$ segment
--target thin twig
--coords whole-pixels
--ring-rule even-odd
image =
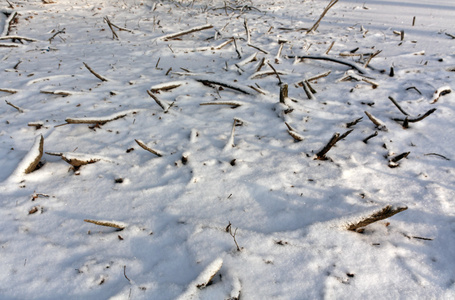
[[[388,205],[376,212],[367,217],[364,218],[359,221],[353,222],[355,223],[348,224],[347,229],[351,231],[356,231],[356,230],[366,226],[373,223],[393,216],[394,215],[407,209],[407,207],[405,206],[393,207],[392,205]]]
[[[151,152],[153,154],[157,155],[158,157],[162,157],[162,154],[155,150],[149,147],[143,142],[141,140],[135,139],[136,143],[142,148],[147,151]]]
[[[335,133],[330,140],[326,145],[326,146],[321,149],[316,155],[316,159],[321,160],[325,160],[327,159],[325,155],[337,142],[339,138],[340,134],[339,133]]]
[[[17,106],[6,100],[5,99],[6,104],[12,106],[14,108],[20,112],[18,113],[23,113],[24,111],[23,109]]]
[[[118,230],[122,230],[127,227],[126,226],[126,225],[118,223],[108,221],[92,220],[88,219],[84,219],[85,222],[92,223],[96,225],[103,226],[105,226],[120,229]]]
[[[282,83],[281,79],[278,73],[274,67],[268,62],[266,63],[270,66],[268,67],[271,67],[275,74],[278,79],[279,83],[277,84],[281,85]]]
[[[52,43],[52,40],[59,34],[65,34],[66,32],[65,33],[66,28],[64,28],[61,30],[56,32],[52,37],[47,40],[51,43]]]
[[[208,29],[213,28],[213,25],[209,24],[207,24],[205,25],[196,27],[183,31],[171,34],[166,35],[161,37],[160,39],[167,40],[174,39],[181,36],[195,32],[204,30]]]
[[[369,139],[370,140],[372,138],[377,136],[378,135],[378,131],[374,131],[376,132],[374,133],[363,140],[363,141],[366,145]]]
[[[409,116],[409,114],[404,111],[401,107],[396,101],[395,99],[390,96],[388,97],[390,101],[391,99],[391,101],[404,115]]]
[[[83,61],[84,66],[96,77],[102,81],[107,83],[108,79],[95,72],[93,69],[84,62]]]
[[[318,27],[321,21],[326,14],[329,10],[331,8],[339,1],[337,0],[331,0],[327,7],[325,8],[323,12],[319,18],[310,29],[307,30],[307,34],[308,33],[315,31]]]

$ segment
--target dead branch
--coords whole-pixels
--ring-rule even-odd
[[[451,88],[449,86],[445,86],[436,90],[430,103],[432,104],[437,102],[441,96],[443,96],[452,92]]]
[[[348,224],[347,225],[347,229],[351,231],[355,231],[366,226],[378,221],[391,217],[394,215],[407,209],[407,207],[405,206],[401,206],[395,207],[391,205],[388,205],[383,208],[373,213],[369,216],[365,217],[358,221]]]
[[[423,155],[427,156],[431,156],[429,155],[441,157],[442,158],[448,161],[450,161],[450,159],[440,154],[434,153],[428,153]]]
[[[316,75],[305,80],[308,82],[314,81],[321,78],[328,76],[331,72],[332,71],[327,71],[327,72]]]
[[[165,113],[167,113],[170,107],[170,105],[166,104],[165,104],[160,100],[151,92],[148,89],[147,91],[148,95],[162,108]]]
[[[194,80],[200,82],[205,85],[219,85],[248,95],[252,95],[252,93],[244,88],[239,86],[235,86],[229,83],[223,82],[216,80],[200,78]]]
[[[147,151],[151,152],[153,154],[157,155],[158,157],[162,157],[163,155],[157,151],[149,147],[143,142],[141,140],[135,139],[136,143],[142,148]]]
[[[392,103],[398,108],[400,112],[404,114],[405,116],[409,116],[409,114],[404,111],[401,107],[395,100],[395,99],[390,96],[388,97],[390,101],[391,100]]]
[[[96,225],[110,227],[122,230],[126,228],[126,225],[118,222],[105,221],[99,220],[84,219],[85,222],[91,223]]]
[[[367,68],[367,67],[372,59],[382,52],[382,50],[379,50],[377,51],[369,57],[367,61],[366,62],[363,67],[366,68]]]
[[[208,29],[213,28],[213,25],[209,24],[207,24],[205,25],[196,27],[183,31],[171,34],[170,34],[160,37],[160,39],[167,40],[174,39],[181,36],[195,32],[204,30]]]
[[[83,61],[84,66],[96,77],[102,81],[107,83],[108,79],[95,72],[93,69],[84,62]]]
[[[41,134],[40,136],[36,138],[34,143],[27,155],[24,158],[19,165],[20,171],[26,174],[28,174],[34,171],[37,167],[42,157],[43,153],[44,138]]]
[[[112,25],[108,17],[106,17],[108,16],[104,17],[104,19],[108,25],[108,26],[110,29],[113,35],[113,37],[111,38],[116,39],[118,40],[119,38],[118,36],[114,30]]]
[[[325,160],[327,159],[325,155],[337,142],[339,139],[340,135],[339,133],[335,133],[330,140],[316,155],[316,159],[319,160]]]
[[[312,92],[308,82],[305,80],[300,83],[304,90],[309,100],[314,100],[315,98],[315,97]]]
[[[362,122],[360,121],[364,118],[362,117],[359,118],[353,121],[346,124],[346,127],[349,128],[355,125],[360,122]]]
[[[16,40],[16,39],[18,40],[22,40],[30,42],[38,42],[38,40],[31,38],[19,36],[15,36],[14,34],[14,36],[8,35],[9,36],[4,36],[0,37],[0,40],[9,40],[7,39]]]
[[[329,61],[348,66],[358,71],[359,73],[364,74],[368,73],[368,72],[365,68],[358,66],[352,62],[345,60],[334,58],[327,56],[306,55],[301,55],[303,56],[288,56],[288,58],[297,58],[303,61],[305,59],[322,60]]]
[[[327,13],[330,9],[331,8],[339,1],[337,0],[331,0],[330,2],[324,10],[319,18],[310,29],[307,30],[307,34],[315,31],[318,27],[320,23],[323,18]]]
[[[376,132],[374,133],[363,140],[363,141],[366,145],[369,139],[370,140],[372,138],[377,136],[378,135],[378,131],[374,131]]]
[[[391,168],[395,168],[399,166],[399,164],[398,162],[402,159],[407,158],[407,156],[411,153],[409,152],[405,152],[401,154],[394,157],[389,160],[389,162],[388,166]]]
[[[373,124],[376,125],[379,130],[387,131],[387,129],[385,125],[371,114],[369,112],[365,111],[365,113]]]
[[[24,111],[23,109],[17,106],[6,100],[5,99],[6,104],[11,106],[17,110],[18,110],[19,113],[23,113]]]
[[[200,103],[201,106],[212,105],[227,105],[232,107],[230,108],[236,108],[242,105],[243,105],[243,103],[236,101],[218,101],[216,102],[204,102]]]
[[[278,79],[279,83],[277,84],[281,85],[282,83],[281,79],[278,72],[276,70],[268,61],[267,64],[268,66],[269,64],[270,69],[271,67],[274,73]]]
[[[424,119],[433,113],[438,109],[434,108],[432,109],[431,109],[424,114],[418,117],[414,118],[410,118],[406,117],[405,119],[394,118],[393,120],[395,121],[402,122],[406,122],[413,123],[418,122]]]
[[[251,47],[265,54],[269,54],[269,52],[258,47],[249,43],[247,44],[250,48]]]
[[[248,25],[246,17],[244,20],[244,25],[247,37],[247,43],[248,45],[251,41],[250,31]]]
[[[51,44],[53,40],[57,35],[61,34],[65,34],[66,32],[65,33],[66,28],[62,28],[64,29],[58,31],[55,33],[54,34],[54,35],[48,39],[48,40]]]
[[[339,136],[339,139],[338,137],[337,142],[344,139],[345,138],[352,132],[355,130],[353,129],[347,131],[346,132]]]
[[[68,118],[64,120],[69,124],[98,124],[102,125],[108,122],[116,120],[124,117],[129,113],[134,113],[136,112],[132,110],[130,111],[126,111],[107,116],[103,117],[82,118]]]
[[[295,131],[293,130],[288,129],[290,130],[287,130],[288,134],[292,137],[297,141],[303,141],[304,139],[304,137]]]
[[[285,99],[288,98],[288,84],[282,84],[280,87],[279,102],[285,104]]]

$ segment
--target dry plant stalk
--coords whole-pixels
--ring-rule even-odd
[[[7,39],[16,40],[16,39],[18,40],[22,40],[30,42],[38,42],[38,40],[31,38],[19,36],[14,36],[16,35],[12,36],[11,35],[7,36],[4,36],[0,37],[0,40],[9,40]]]
[[[407,209],[407,207],[405,206],[393,207],[392,205],[388,205],[376,212],[367,217],[366,217],[361,220],[354,223],[351,223],[347,225],[347,229],[351,231],[355,231],[361,228],[373,223],[393,216],[394,215]]]
[[[115,228],[121,230],[125,229],[126,227],[125,225],[114,222],[97,220],[85,219],[83,220],[86,222],[91,223],[96,225],[110,227]]]
[[[107,83],[108,79],[102,76],[96,72],[89,66],[84,62],[83,61],[84,66],[96,77],[102,81]]]
[[[195,32],[204,30],[208,29],[213,28],[213,25],[209,24],[208,24],[201,26],[192,28],[185,31],[178,32],[173,34],[169,34],[161,37],[160,39],[167,40],[174,39],[181,36]]]
[[[282,84],[280,87],[280,91],[279,102],[285,104],[285,99],[288,98],[288,84]]]
[[[242,105],[242,103],[235,101],[220,101],[216,102],[204,102],[200,103],[201,106],[212,105],[228,105],[232,107],[232,108],[236,108]]]
[[[316,75],[305,80],[308,82],[314,81],[321,78],[328,76],[331,72],[332,71],[327,71],[327,72]]]
[[[102,125],[108,122],[116,120],[124,117],[128,114],[126,113],[121,113],[119,114],[111,117],[105,118],[102,117],[98,118],[72,118],[68,118],[65,120],[67,124],[98,124]]]
[[[252,93],[243,88],[238,86],[234,86],[228,83],[210,79],[204,79],[198,78],[200,79],[196,79],[196,81],[200,82],[205,85],[218,85],[235,90],[236,91],[243,93],[243,94],[252,95]]]
[[[69,153],[51,152],[46,152],[46,154],[54,156],[59,156],[66,162],[72,166],[76,169],[84,165],[91,164],[95,163],[101,160],[100,158],[95,158],[78,154]]]
[[[304,139],[304,137],[295,131],[290,129],[286,131],[289,132],[287,133],[297,141],[303,141]]]
[[[19,113],[23,113],[24,111],[23,109],[17,106],[6,100],[5,99],[6,104],[11,106],[17,110],[18,110]]]
[[[151,152],[153,154],[157,155],[158,157],[162,157],[162,154],[155,150],[149,147],[143,142],[141,140],[135,139],[136,143],[142,148],[147,151]]]
[[[365,74],[368,73],[366,69],[357,65],[350,61],[341,59],[334,58],[327,56],[307,55],[303,55],[301,56],[288,56],[288,58],[295,58],[299,59],[303,61],[304,59],[323,60],[341,64],[348,66],[356,70],[361,74]]]
[[[112,26],[112,24],[107,16],[105,17],[104,18],[104,19],[108,25],[108,26],[110,29],[113,35],[113,37],[111,38],[116,39],[118,40],[119,38],[118,36],[114,30]]]
[[[369,112],[365,111],[365,113],[373,124],[376,125],[379,130],[387,131],[387,129],[385,125],[380,122],[382,121],[380,121],[371,114]]]
[[[339,133],[335,133],[330,140],[323,149],[319,151],[316,155],[316,159],[319,160],[325,160],[327,159],[326,154],[339,140],[340,135]]]
[[[33,153],[35,151],[33,150],[38,150],[37,153],[36,157],[30,162],[29,166],[26,167],[24,171],[25,174],[28,174],[34,171],[38,165],[42,157],[43,153],[43,151],[44,139],[42,135],[40,135],[39,140],[35,142],[32,148],[29,153]]]
[[[316,30],[318,27],[321,21],[325,15],[326,15],[330,8],[331,8],[339,1],[337,0],[331,0],[327,7],[325,8],[323,12],[319,18],[311,28],[307,30],[307,34]]]
[[[168,105],[166,105],[160,100],[151,92],[148,89],[147,91],[148,95],[162,108],[165,113],[169,110],[170,106]]]

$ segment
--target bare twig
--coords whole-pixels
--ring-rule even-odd
[[[133,110],[127,111],[121,112],[107,116],[101,117],[78,118],[67,118],[65,121],[69,124],[98,124],[102,125],[108,122],[116,120],[124,117],[129,113],[135,113],[134,109]]]
[[[332,41],[332,42],[328,49],[326,50],[325,55],[328,55],[333,46],[334,46],[335,42],[336,41]]]
[[[142,148],[147,151],[151,152],[153,154],[157,155],[158,157],[162,157],[162,154],[155,150],[149,147],[143,142],[141,140],[135,139],[136,143]]]
[[[23,113],[24,111],[23,109],[17,106],[6,100],[5,99],[6,104],[11,106],[17,110],[18,110],[19,113]]]
[[[373,124],[376,125],[379,130],[387,131],[387,129],[385,125],[371,114],[369,112],[365,111],[365,113]]]
[[[315,97],[312,92],[309,84],[308,81],[305,80],[301,82],[301,84],[308,98],[308,99],[313,100],[315,99]]]
[[[391,168],[395,168],[399,166],[399,164],[398,162],[402,159],[407,158],[407,156],[411,153],[409,152],[405,152],[401,154],[394,157],[389,160],[389,162],[388,166]]]
[[[377,51],[369,57],[367,61],[366,62],[363,67],[366,68],[367,68],[367,67],[372,59],[382,52],[382,50],[379,50]]]
[[[58,34],[65,34],[65,32],[66,28],[62,28],[64,29],[57,31],[56,34],[55,32],[53,36],[48,39],[48,40],[51,44],[53,40]]]
[[[244,20],[244,25],[247,37],[247,43],[248,45],[251,41],[250,31],[248,25],[246,17]]]
[[[160,100],[151,92],[148,89],[147,91],[148,95],[162,108],[165,113],[167,113],[170,107],[170,105],[165,104]]]
[[[183,31],[171,34],[166,35],[161,37],[160,39],[167,40],[174,39],[181,36],[195,32],[204,30],[208,29],[213,28],[213,25],[209,24],[207,24],[205,25],[196,27]]]
[[[30,42],[38,42],[38,40],[31,38],[19,36],[15,36],[7,35],[9,36],[4,36],[0,37],[0,40],[6,40],[10,39],[14,40],[18,39],[16,40],[22,40]]]
[[[363,118],[364,117],[361,117],[353,121],[346,124],[346,127],[349,128],[355,125],[360,122]]]
[[[126,265],[124,265],[124,276],[131,284],[131,280],[127,277],[126,272]]]
[[[424,114],[418,117],[414,118],[409,118],[407,117],[404,119],[395,118],[392,120],[397,121],[406,121],[410,123],[413,123],[418,122],[424,119],[433,113],[438,109],[434,108],[432,109],[431,109]]]
[[[376,132],[374,133],[363,140],[363,141],[366,145],[369,139],[370,140],[372,138],[377,136],[378,135],[378,131],[374,131]]]
[[[126,225],[116,222],[106,221],[98,220],[84,219],[85,222],[91,223],[96,225],[110,227],[122,230],[127,227],[126,226]]]
[[[204,102],[200,103],[201,106],[212,105],[227,105],[233,107],[231,108],[236,108],[242,105],[243,103],[235,101],[219,101],[215,102]]]
[[[423,155],[427,156],[431,156],[429,155],[441,157],[442,158],[448,161],[450,161],[450,159],[440,154],[434,153],[428,153]]]
[[[281,85],[282,83],[281,79],[278,72],[276,70],[269,62],[266,63],[270,66],[268,67],[271,67],[275,74],[278,79],[279,83],[277,84]]]
[[[102,81],[107,83],[108,79],[95,72],[93,69],[84,62],[83,61],[84,66],[96,77]]]
[[[368,225],[373,223],[393,216],[394,215],[407,209],[407,207],[405,206],[401,206],[395,207],[391,205],[388,205],[383,208],[375,212],[369,216],[365,217],[358,221],[351,223],[347,225],[347,229],[351,231],[355,231]]]
[[[337,142],[339,139],[340,135],[339,133],[335,133],[330,140],[326,145],[326,146],[321,149],[316,155],[316,159],[319,160],[325,160],[327,159],[325,155]]]
[[[409,114],[404,111],[401,107],[396,101],[395,99],[390,96],[388,97],[390,101],[391,99],[391,101],[400,111],[402,113],[406,116],[409,116]]]
[[[318,27],[321,21],[326,14],[329,10],[331,8],[339,1],[337,0],[331,0],[327,7],[325,8],[323,12],[319,18],[310,29],[307,30],[307,34],[308,33],[315,31]]]
[[[314,81],[321,78],[328,76],[331,72],[332,71],[327,71],[327,72],[316,75],[311,77],[305,80],[308,82]]]
[[[359,73],[364,74],[368,73],[368,71],[364,68],[355,64],[351,61],[334,58],[327,56],[306,55],[301,55],[303,56],[296,56],[298,57],[292,56],[287,56],[290,58],[297,58],[302,60],[307,59],[320,60],[324,60],[333,62],[345,65],[350,67],[358,71]]]
[[[203,78],[197,78],[196,81],[200,82],[207,85],[211,85],[213,84],[218,85],[235,90],[244,94],[251,95],[252,93],[244,88],[239,86],[235,86],[229,83],[224,82],[216,80]]]

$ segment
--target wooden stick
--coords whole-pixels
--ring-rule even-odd
[[[107,221],[96,220],[84,219],[85,222],[91,223],[96,225],[109,227],[116,228],[122,230],[127,227],[126,226],[126,225],[115,222]]]
[[[328,76],[331,72],[332,71],[327,71],[327,72],[316,75],[305,80],[308,82],[314,81],[321,78]]]
[[[363,140],[363,141],[366,145],[369,139],[370,140],[372,138],[377,136],[378,135],[378,131],[374,131],[376,132],[374,133]]]
[[[392,103],[398,108],[400,112],[404,114],[405,116],[409,116],[409,114],[404,111],[401,107],[395,100],[395,99],[390,96],[388,97],[390,101],[391,100]]]
[[[363,118],[364,117],[361,117],[353,121],[346,124],[346,127],[349,128],[355,125],[360,122]]]
[[[385,125],[371,114],[369,112],[365,111],[365,113],[373,124],[376,125],[379,130],[387,131],[387,129]]]
[[[316,159],[319,160],[325,160],[327,159],[325,155],[337,142],[339,138],[340,134],[339,133],[335,133],[330,140],[323,149],[319,151],[316,155]]]
[[[116,120],[124,117],[128,114],[131,113],[135,113],[135,111],[134,110],[131,110],[127,111],[121,112],[107,116],[101,117],[80,118],[67,118],[65,121],[69,124],[98,124],[102,125],[108,122]]]
[[[288,84],[282,84],[280,87],[279,102],[285,104],[285,99],[288,98]]]
[[[110,21],[108,17],[106,17],[108,16],[104,17],[104,19],[108,25],[108,26],[110,29],[113,35],[113,37],[111,38],[116,39],[118,40],[119,38],[115,31],[114,30]]]
[[[382,50],[379,50],[377,51],[369,57],[366,63],[364,64],[364,68],[367,68],[368,65],[373,58],[382,52]]]
[[[268,67],[271,67],[275,74],[278,79],[279,83],[277,84],[281,85],[282,83],[281,79],[278,73],[274,67],[268,62],[266,63],[270,66]]]
[[[353,129],[347,131],[346,132],[339,136],[338,140],[337,141],[337,142],[344,139],[345,138],[352,132],[355,130]]]
[[[24,111],[23,109],[17,106],[6,100],[5,99],[6,104],[11,106],[19,111],[19,113],[23,113]]]
[[[398,162],[402,159],[407,158],[407,156],[411,153],[409,152],[405,152],[401,154],[394,157],[389,160],[389,162],[388,166],[391,168],[395,168],[399,166],[399,164]]]
[[[147,151],[151,152],[153,154],[157,155],[158,157],[162,157],[163,155],[159,152],[149,147],[143,142],[141,140],[135,139],[136,143],[142,148]]]
[[[302,81],[301,84],[309,100],[314,100],[315,98],[311,90],[307,81]]]
[[[96,77],[102,81],[107,83],[108,79],[95,72],[95,71],[84,62],[83,61],[84,66]]]
[[[38,42],[38,40],[31,38],[19,36],[15,36],[14,34],[14,36],[8,35],[9,36],[4,36],[0,37],[0,40],[6,40],[10,39],[15,40],[15,39],[20,40],[22,40],[30,42]]]
[[[336,41],[332,41],[331,45],[329,47],[325,53],[325,55],[328,55],[333,46],[334,46],[335,42]]]
[[[232,108],[236,108],[242,105],[242,103],[235,101],[219,101],[215,102],[204,102],[200,103],[201,106],[212,105],[228,105],[232,107]]]
[[[401,206],[395,207],[391,205],[388,205],[383,208],[375,212],[368,216],[363,218],[359,221],[354,222],[347,225],[347,229],[351,231],[355,231],[361,228],[371,224],[378,221],[391,217],[394,215],[407,209],[407,207],[405,206]]]
[[[230,83],[223,82],[216,80],[200,78],[199,78],[195,80],[197,81],[207,85],[215,84],[218,85],[235,90],[236,91],[243,93],[244,94],[251,95],[253,94],[249,91],[243,88],[243,87],[231,85]]]
[[[169,110],[170,106],[168,105],[166,105],[156,97],[153,93],[148,90],[147,91],[148,95],[162,108],[165,113]]]
[[[316,30],[318,27],[321,21],[326,14],[329,10],[331,8],[339,1],[337,0],[331,0],[327,7],[325,8],[323,12],[319,18],[309,30],[307,30],[307,34]]]
[[[258,47],[249,43],[247,44],[250,48],[251,47],[265,54],[269,54],[269,52]]]
[[[208,29],[213,28],[213,25],[209,24],[207,24],[205,25],[196,27],[183,31],[171,34],[170,34],[160,37],[160,39],[167,40],[174,39],[181,36],[195,32],[204,30]]]
[[[368,72],[365,68],[358,66],[355,64],[351,62],[346,60],[338,59],[327,56],[306,55],[301,55],[303,56],[296,56],[298,57],[292,56],[287,56],[290,58],[297,58],[302,60],[306,59],[321,60],[329,61],[345,65],[357,70],[359,73],[364,74],[368,73]]]
[[[433,113],[438,109],[434,108],[432,109],[431,109],[424,114],[420,116],[415,118],[411,118],[411,119],[407,117],[406,119],[402,119],[396,118],[392,119],[395,121],[406,121],[410,123],[413,123],[418,122],[424,119]]]

